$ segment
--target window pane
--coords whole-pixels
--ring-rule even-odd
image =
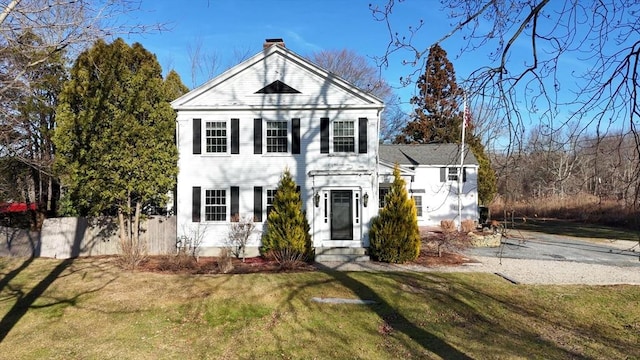
[[[267,124],[266,134],[267,150],[268,153],[285,153],[288,151],[287,138],[287,121],[268,121]]]
[[[355,132],[354,121],[335,121],[333,129],[333,140],[334,152],[355,152]]]
[[[206,152],[211,153],[227,153],[227,137],[226,122],[222,121],[220,122],[206,122]]]
[[[420,217],[422,216],[422,196],[415,196],[413,197],[417,212],[417,216]]]
[[[379,191],[379,207],[380,209],[384,207],[385,205],[385,198],[388,193],[389,193],[389,188],[380,188]]]
[[[273,209],[274,198],[276,193],[276,189],[270,189],[272,190],[267,189],[267,200],[266,198],[267,206],[267,218],[269,214]]]
[[[206,190],[205,195],[205,221],[226,221],[226,190]]]
[[[458,181],[458,168],[453,167],[449,167],[448,170],[448,180],[451,181]]]

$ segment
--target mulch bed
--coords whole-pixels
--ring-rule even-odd
[[[219,264],[220,260],[218,257],[200,257],[197,262],[193,257],[179,259],[178,255],[165,255],[163,256],[151,256],[144,262],[138,266],[137,270],[141,271],[161,273],[184,274],[218,274],[225,273],[230,274],[275,273],[317,271],[317,268],[312,264],[300,263],[288,268],[282,268],[275,260],[268,260],[263,257],[258,257],[246,258],[244,262],[240,259],[232,259],[232,269],[226,272],[222,272]],[[437,253],[430,253],[422,250],[420,255],[412,264],[428,267],[455,266],[468,262],[468,259],[461,255],[456,253],[444,252],[441,257],[437,257]]]
[[[284,268],[274,260],[270,260],[263,257],[256,257],[246,258],[244,262],[240,259],[230,258],[232,266],[227,267],[228,271],[223,271],[219,257],[199,257],[197,261],[192,256],[184,255],[177,255],[150,256],[147,260],[138,266],[138,271],[181,274],[219,274],[223,273],[232,274],[271,273],[318,271],[314,264],[300,263]],[[457,253],[454,248],[446,248],[439,257],[436,244],[442,241],[443,236],[442,232],[426,231],[422,233],[423,244],[420,255],[412,264],[428,267],[457,266],[469,262],[469,259]],[[459,237],[456,241],[458,248],[466,246]]]

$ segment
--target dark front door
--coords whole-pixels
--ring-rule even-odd
[[[352,191],[348,190],[333,190],[330,192],[331,202],[331,240],[353,240],[353,234]]]

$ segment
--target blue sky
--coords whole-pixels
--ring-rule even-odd
[[[252,55],[260,51],[265,38],[283,38],[288,48],[303,56],[320,50],[349,49],[369,58],[383,55],[390,39],[386,24],[375,20],[369,8],[370,3],[384,6],[388,0],[194,0],[185,1],[165,0],[142,0],[142,11],[131,14],[130,22],[164,23],[169,30],[163,32],[124,37],[129,42],[136,41],[155,54],[164,70],[175,69],[180,75],[184,83],[191,88],[208,80],[207,75],[192,79],[189,52],[200,44],[202,52],[216,55],[218,65],[217,74],[238,63],[239,54]],[[400,2],[396,0],[392,20],[393,31],[406,34],[410,25],[415,26],[421,18],[425,23],[412,42],[425,49],[451,30],[451,21],[437,0],[408,0]],[[459,83],[465,79],[473,70],[490,64],[486,51],[492,51],[491,42],[480,51],[458,55],[466,42],[457,34],[441,44],[454,66]],[[581,81],[580,74],[588,72],[592,64],[585,54],[570,53],[565,55],[558,64],[559,88],[557,101],[561,102],[574,95],[571,88]],[[388,67],[382,69],[382,77],[394,87],[407,112],[411,109],[408,102],[415,90],[414,86],[400,87],[399,79],[413,73],[415,69],[401,63],[403,59],[408,59],[409,53],[404,51],[391,59]],[[511,55],[509,69],[519,71],[530,62],[531,45],[525,37],[514,44],[515,54]],[[559,121],[568,118],[572,111],[572,107],[562,107],[554,118],[543,118],[545,114],[526,111],[519,103],[528,128],[538,123]],[[544,25],[550,30],[555,24],[555,8],[549,6],[550,21]],[[526,91],[522,88],[517,101],[532,101],[525,98]],[[544,56],[547,44],[538,44],[540,51],[539,55]],[[544,82],[553,85],[548,77]],[[583,28],[589,35],[590,28]]]
[[[384,54],[389,38],[386,24],[374,20],[368,5],[373,1],[351,0],[297,1],[293,0],[190,0],[188,4],[175,1],[159,0],[143,0],[141,11],[135,20],[147,23],[166,23],[170,30],[157,34],[148,34],[125,37],[128,42],[136,41],[155,54],[165,71],[174,68],[180,75],[186,85],[192,88],[194,84],[190,67],[189,50],[200,44],[203,52],[217,54],[219,66],[218,73],[238,63],[238,53],[254,54],[260,51],[265,38],[283,38],[288,48],[303,56],[321,50],[338,49],[350,49],[361,55],[370,58]],[[436,1],[408,1],[395,8],[394,17],[402,31],[417,18],[423,18],[432,30],[424,29],[421,33],[425,46],[432,42],[448,28],[448,20],[438,11],[440,4]],[[382,71],[382,76],[393,86],[399,86],[398,79],[411,71],[397,59]],[[407,101],[413,91],[413,87],[396,90],[403,101]],[[464,66],[453,63],[458,73],[464,72]],[[200,84],[209,79],[199,77],[195,83]],[[433,39],[428,39],[429,34],[433,34]]]

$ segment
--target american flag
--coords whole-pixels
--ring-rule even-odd
[[[463,126],[466,128],[470,126],[471,124],[471,115],[470,110],[467,103],[466,95],[465,94],[464,101],[463,120]]]

